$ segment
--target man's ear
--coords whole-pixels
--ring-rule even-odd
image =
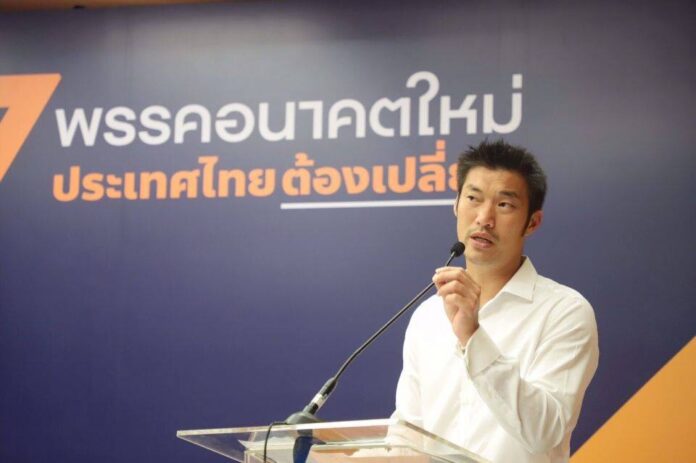
[[[523,234],[526,238],[531,235],[540,227],[543,220],[543,210],[539,210],[534,212],[531,216],[529,220],[526,228]]]
[[[453,207],[453,212],[455,217],[457,217],[458,202],[459,202],[460,195],[458,194],[455,200]]]

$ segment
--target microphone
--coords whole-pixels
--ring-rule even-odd
[[[285,420],[285,424],[291,425],[309,423],[316,423],[321,421],[316,415],[317,411],[321,408],[335,388],[340,377],[346,369],[353,361],[360,354],[377,338],[388,328],[417,302],[435,285],[432,281],[430,284],[419,293],[401,309],[354,352],[348,358],[339,369],[336,374],[329,379],[309,403],[302,410],[292,414]],[[456,242],[450,249],[450,255],[444,266],[448,266],[454,258],[462,255],[465,248],[464,244],[460,242]]]

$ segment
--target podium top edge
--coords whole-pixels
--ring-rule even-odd
[[[276,425],[272,428],[279,431],[286,430],[325,429],[346,428],[350,428],[372,426],[393,426],[398,424],[402,424],[409,427],[414,426],[406,421],[395,418],[384,418],[382,419],[376,419],[362,420],[310,423],[294,425],[283,424]],[[227,434],[246,433],[266,431],[269,425],[262,425],[260,426],[252,426],[228,428],[201,429],[195,430],[178,430],[176,436],[181,438],[189,436]]]

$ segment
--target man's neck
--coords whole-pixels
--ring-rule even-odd
[[[505,285],[514,275],[523,263],[525,258],[521,257],[501,267],[478,266],[474,264],[470,265],[467,263],[467,271],[476,282],[481,286],[480,307],[482,307],[489,301],[494,298]]]

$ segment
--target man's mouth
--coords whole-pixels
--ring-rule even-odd
[[[492,241],[489,240],[484,238],[478,237],[472,237],[472,239],[478,242],[483,243],[487,243],[492,244]]]
[[[474,233],[470,235],[470,239],[477,243],[478,243],[485,246],[489,246],[493,244],[493,238],[489,235],[485,233]]]

